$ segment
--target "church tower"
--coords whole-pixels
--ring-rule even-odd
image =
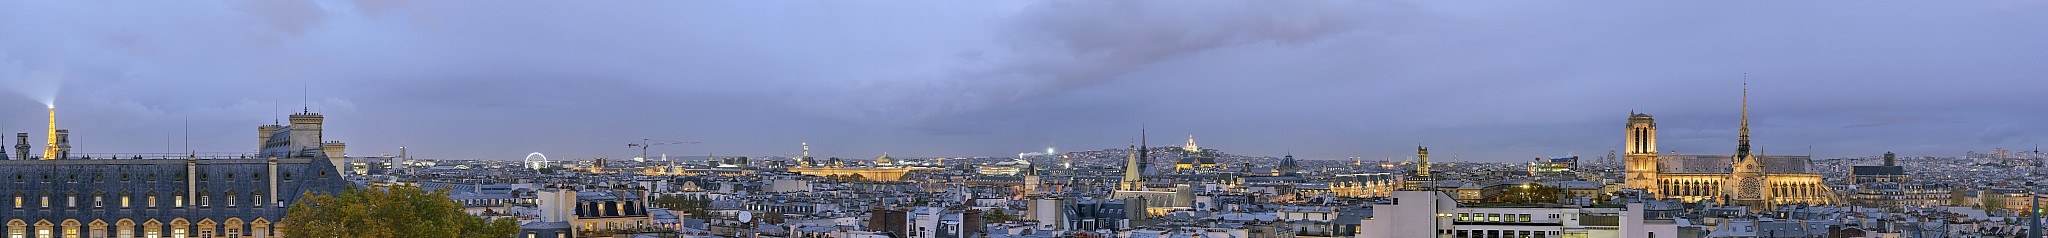
[[[1127,159],[1121,180],[1117,190],[1128,191],[1136,191],[1143,190],[1143,178],[1141,170],[1141,163],[1139,158],[1141,153],[1136,146],[1132,146],[1130,150],[1130,154]]]
[[[1625,176],[1624,187],[1643,190],[1650,194],[1660,197],[1663,193],[1656,184],[1658,172],[1658,151],[1656,147],[1657,127],[1652,116],[1647,114],[1632,112],[1624,129],[1626,133],[1625,158]]]
[[[1144,132],[1141,128],[1141,133],[1140,144],[1131,148],[1131,153],[1127,159],[1124,172],[1119,186],[1119,190],[1130,191],[1141,191],[1145,189],[1144,184],[1143,172],[1146,171],[1146,166],[1150,161],[1144,143]]]
[[[1731,169],[1730,178],[1733,196],[1729,199],[1731,204],[1751,206],[1751,210],[1769,209],[1769,204],[1766,198],[1773,197],[1765,184],[1764,167],[1759,156],[1751,153],[1749,126],[1747,114],[1747,99],[1746,82],[1744,82],[1743,91],[1741,120],[1738,139],[1738,146]]]
[[[1430,164],[1428,159],[1429,153],[1427,147],[1418,146],[1418,162],[1416,174],[1417,177],[1426,178],[1430,177]]]

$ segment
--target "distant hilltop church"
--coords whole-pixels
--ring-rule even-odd
[[[1823,184],[1823,175],[1809,171],[1811,164],[1810,156],[1766,156],[1759,152],[1753,153],[1750,143],[1745,82],[1737,148],[1734,155],[1693,155],[1659,154],[1657,147],[1657,129],[1653,117],[1647,114],[1632,112],[1625,127],[1626,151],[1625,187],[1642,190],[1660,199],[1673,198],[1686,202],[1709,201],[1724,205],[1747,206],[1752,210],[1762,210],[1789,204],[1804,204],[1825,205],[1840,204],[1842,200],[1827,186]]]
[[[1198,169],[1209,169],[1219,167],[1215,160],[1218,152],[1211,150],[1205,150],[1197,145],[1193,135],[1189,135],[1186,144],[1182,147],[1181,158],[1176,162],[1175,167],[1176,172]]]

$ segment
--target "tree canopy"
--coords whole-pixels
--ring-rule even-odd
[[[409,186],[395,186],[387,189],[367,189],[349,188],[338,194],[308,194],[289,209],[285,218],[280,224],[291,237],[431,237],[496,238],[510,237],[520,229],[513,219],[488,220],[462,212],[462,205],[448,198],[448,191],[431,191]]]

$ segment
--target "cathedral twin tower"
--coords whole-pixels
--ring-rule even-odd
[[[1657,127],[1653,117],[1647,114],[1631,112],[1625,127],[1625,187],[1640,190],[1656,198],[1672,198],[1687,202],[1715,202],[1725,205],[1749,206],[1753,209],[1764,209],[1787,204],[1832,204],[1841,201],[1830,188],[1821,183],[1822,175],[1806,171],[1811,163],[1809,156],[1764,156],[1759,153],[1752,153],[1749,138],[1746,83],[1745,84],[1737,148],[1734,155],[1660,155],[1657,146]]]

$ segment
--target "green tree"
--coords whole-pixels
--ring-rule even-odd
[[[448,198],[448,192],[444,190],[430,192],[416,187],[406,186],[394,186],[384,190],[349,188],[337,194],[316,194],[308,193],[288,210],[286,217],[280,224],[291,237],[432,237],[495,238],[509,237],[520,229],[513,219],[488,220],[462,212],[462,205]]]
[[[1964,189],[1955,189],[1951,191],[1949,204],[1957,206],[1970,205],[1968,201],[1969,196],[1972,190]]]
[[[711,201],[707,199],[694,199],[686,196],[666,195],[658,195],[652,202],[653,206],[679,211],[687,214],[685,215],[692,218],[713,218],[707,211],[710,206]]]
[[[1994,211],[2003,210],[2006,203],[2005,195],[2003,194],[1986,191],[1979,193],[1980,201],[1980,207],[1987,211]]]
[[[1008,222],[1017,220],[1015,216],[1007,213],[1004,209],[997,208],[982,213],[984,222],[988,224],[994,224]]]

